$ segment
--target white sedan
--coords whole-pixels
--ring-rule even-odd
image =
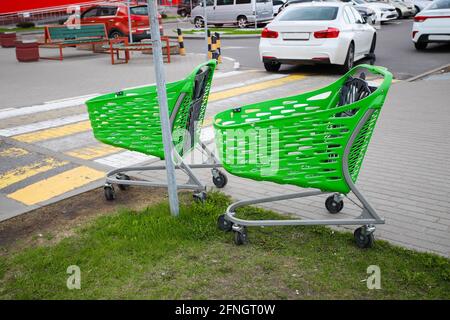
[[[414,17],[414,22],[412,30],[412,41],[414,42],[416,50],[423,50],[427,48],[428,43],[436,42],[437,43],[450,43],[450,0],[435,0],[428,6]]]
[[[336,2],[315,2],[311,3],[294,4],[286,8],[269,24],[262,31],[259,49],[260,57],[267,71],[275,72],[280,69],[281,64],[302,64],[321,63],[336,64],[341,66],[342,71],[346,72],[353,67],[354,62],[368,56],[375,59],[376,30],[364,21],[358,12],[351,4]]]

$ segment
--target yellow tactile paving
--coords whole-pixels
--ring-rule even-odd
[[[85,185],[89,183],[104,177],[105,173],[85,166],[82,166],[69,170],[46,179],[30,185],[6,196],[10,198],[28,205],[33,205],[50,199]]]
[[[86,160],[89,160],[101,157],[115,153],[121,151],[123,151],[123,149],[117,148],[112,146],[101,144],[103,145],[100,145],[90,146],[78,149],[72,150],[66,152],[67,155]]]
[[[67,164],[67,161],[59,161],[55,159],[51,158],[47,158],[42,161],[36,162],[23,166],[15,168],[14,169],[0,174],[0,190],[8,186],[21,181],[38,174]]]
[[[233,97],[234,96],[240,95],[270,88],[274,87],[281,86],[288,83],[300,80],[306,77],[305,75],[297,74],[281,78],[262,82],[254,84],[222,91],[213,93],[210,94],[208,101],[212,102],[213,101],[221,100]]]
[[[87,131],[91,129],[90,122],[88,121],[81,122],[43,130],[33,132],[19,135],[12,137],[16,140],[29,143],[34,142],[47,140],[57,138]]]
[[[0,151],[0,157],[19,157],[25,155],[29,153],[27,150],[20,148],[15,147],[11,147]]]

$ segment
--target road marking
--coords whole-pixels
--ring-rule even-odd
[[[29,143],[46,140],[53,139],[78,133],[91,130],[91,126],[89,121],[80,122],[63,126],[58,127],[24,134],[12,137],[16,140],[23,142]]]
[[[268,81],[276,79],[283,78],[287,77],[287,75],[281,74],[274,74],[272,75],[266,76],[261,78],[251,79],[244,81],[236,83],[232,83],[220,86],[214,87],[211,89],[211,93],[213,93],[227,90],[246,86],[257,83],[261,83],[265,81]]]
[[[283,85],[287,83],[297,81],[305,78],[305,75],[290,75],[285,77],[278,79],[262,82],[250,85],[244,87],[240,87],[210,94],[209,101],[211,102],[219,100],[223,100],[235,96],[253,92],[275,87]]]
[[[109,145],[103,144],[99,144],[101,145],[90,146],[73,150],[66,152],[67,155],[86,160],[89,160],[106,156],[121,151],[123,151],[123,149],[117,148]]]
[[[8,186],[21,181],[38,174],[68,164],[68,161],[59,161],[52,158],[47,158],[42,161],[33,163],[25,166],[19,167],[9,171],[0,174],[0,190]]]
[[[125,151],[120,153],[114,154],[110,156],[94,160],[95,162],[115,168],[130,166],[149,161],[158,158],[153,156],[148,156],[138,152],[130,151]]]
[[[85,166],[82,166],[66,171],[18,190],[6,196],[10,198],[28,205],[33,205],[50,199],[75,189],[102,178],[104,178],[105,173]]]
[[[86,102],[85,101],[98,95],[98,93],[94,94],[83,96],[58,100],[53,101],[44,103],[44,104],[25,107],[19,108],[12,108],[8,110],[4,110],[0,111],[0,119],[5,119],[20,116],[49,111],[66,108],[82,105]]]
[[[32,132],[40,130],[45,129],[56,127],[72,123],[83,121],[88,119],[87,113],[86,113],[65,117],[34,123],[26,125],[9,128],[0,130],[0,136],[9,137]]]
[[[29,153],[27,150],[20,148],[14,147],[10,147],[12,148],[3,149],[5,150],[0,151],[0,157],[19,157],[25,155]]]

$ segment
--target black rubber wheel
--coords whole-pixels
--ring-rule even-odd
[[[179,13],[180,16],[182,17],[186,17],[188,15],[186,10],[181,10]]]
[[[218,228],[222,231],[228,232],[232,230],[232,222],[229,221],[225,219],[225,215],[223,214],[218,217],[217,222]]]
[[[402,19],[403,18],[402,13],[400,9],[396,9],[396,11],[398,15],[397,19]]]
[[[373,233],[367,234],[365,234],[364,229],[364,227],[360,227],[354,231],[354,236],[356,244],[359,248],[369,248],[373,247],[374,242],[374,238]]]
[[[234,243],[237,245],[244,245],[248,243],[248,237],[246,228],[242,228],[244,229],[240,232],[236,231],[234,233]]]
[[[343,200],[339,201],[340,202],[335,201],[334,196],[332,195],[327,198],[325,202],[325,206],[329,213],[334,214],[338,213],[343,209],[344,205],[344,204]]]
[[[245,16],[239,16],[237,19],[237,24],[239,28],[243,29],[247,27],[248,21],[247,17]]]
[[[121,180],[131,180],[129,176],[125,174],[118,174],[117,176],[116,174],[116,179]],[[119,189],[123,191],[125,191],[129,189],[130,187],[130,185],[120,184],[118,184]]]
[[[376,34],[373,35],[375,36],[373,36],[370,49],[369,54],[371,54],[375,55],[376,43]]]
[[[354,53],[355,51],[353,42],[351,43],[350,43],[346,58],[345,62],[344,63],[340,68],[342,72],[343,73],[347,73],[353,67],[354,63]]]
[[[109,35],[110,40],[111,39],[115,39],[120,37],[124,37],[124,34],[118,30],[112,30]]]
[[[196,201],[201,202],[205,202],[207,197],[207,195],[205,191],[201,191],[203,192],[195,193],[193,195],[193,199]]]
[[[264,66],[266,70],[266,71],[271,72],[278,72],[281,66],[281,63],[273,62],[266,62],[265,61]]]
[[[196,17],[194,20],[194,24],[195,28],[197,28],[198,29],[203,27],[204,26],[204,22],[203,18],[199,17]]]
[[[104,186],[104,194],[107,201],[112,201],[116,199],[114,188],[111,186]]]
[[[213,176],[212,180],[213,180],[214,185],[218,188],[222,188],[226,186],[228,182],[227,176],[221,172],[219,170],[218,176],[216,177]]]
[[[425,50],[428,44],[429,43],[423,42],[419,42],[419,41],[415,43],[414,44],[416,49],[419,50]]]

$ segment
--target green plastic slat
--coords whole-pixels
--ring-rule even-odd
[[[70,29],[66,27],[50,27],[48,28],[50,36],[52,40],[63,40],[69,38],[97,37],[105,37],[105,30],[103,25],[81,25],[79,29]]]

